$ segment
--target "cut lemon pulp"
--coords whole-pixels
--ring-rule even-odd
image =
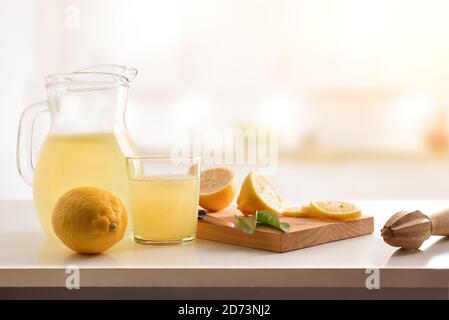
[[[238,207],[241,212],[246,215],[251,215],[255,213],[259,210],[269,210],[279,214],[284,211],[282,198],[268,179],[264,176],[255,171],[251,171],[244,180],[237,201]]]
[[[202,208],[211,211],[218,211],[223,209],[231,204],[235,195],[235,181],[233,172],[226,168],[212,168],[201,172],[199,203]]]
[[[302,211],[304,212],[304,216],[320,218],[327,218],[337,220],[344,220],[355,219],[361,216],[361,212],[360,208],[353,204],[345,202],[339,201],[313,201],[307,206],[303,206]]]

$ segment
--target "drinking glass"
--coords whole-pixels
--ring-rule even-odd
[[[199,194],[200,157],[192,157],[174,158],[162,156],[132,156],[126,158],[128,175],[128,188],[134,237],[136,242],[142,244],[184,244],[194,241],[196,237]]]

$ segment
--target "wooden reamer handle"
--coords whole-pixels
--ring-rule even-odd
[[[449,236],[449,208],[448,208],[435,213],[429,216],[431,220],[432,224],[432,229],[431,234],[434,235],[445,236]]]

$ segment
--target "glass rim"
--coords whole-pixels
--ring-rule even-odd
[[[73,87],[79,87],[86,89],[85,87],[94,86],[89,90],[98,90],[108,88],[113,88],[121,86],[127,87],[137,75],[138,73],[137,69],[130,67],[111,64],[99,64],[69,73],[59,73],[48,75],[44,78],[47,88],[62,86]]]
[[[164,155],[152,155],[142,154],[144,155],[126,156],[125,157],[126,161],[131,160],[179,160],[201,160],[201,156],[186,156],[176,157]]]

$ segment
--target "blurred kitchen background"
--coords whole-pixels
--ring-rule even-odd
[[[180,128],[265,128],[279,133],[279,169],[271,178],[287,199],[303,200],[322,199],[449,198],[449,18],[449,2],[444,0],[386,0],[368,1],[346,0],[166,0],[137,1],[113,0],[0,0],[0,123],[0,135],[2,150],[0,172],[0,198],[31,198],[31,188],[22,181],[17,173],[15,155],[17,127],[21,112],[26,105],[45,98],[43,77],[48,74],[66,72],[101,63],[113,63],[136,67],[139,73],[130,91],[127,113],[127,125],[135,141],[149,152],[159,150],[169,143],[169,133]],[[38,122],[43,134],[48,126],[48,118]],[[247,170],[241,167],[236,169],[240,179]]]

